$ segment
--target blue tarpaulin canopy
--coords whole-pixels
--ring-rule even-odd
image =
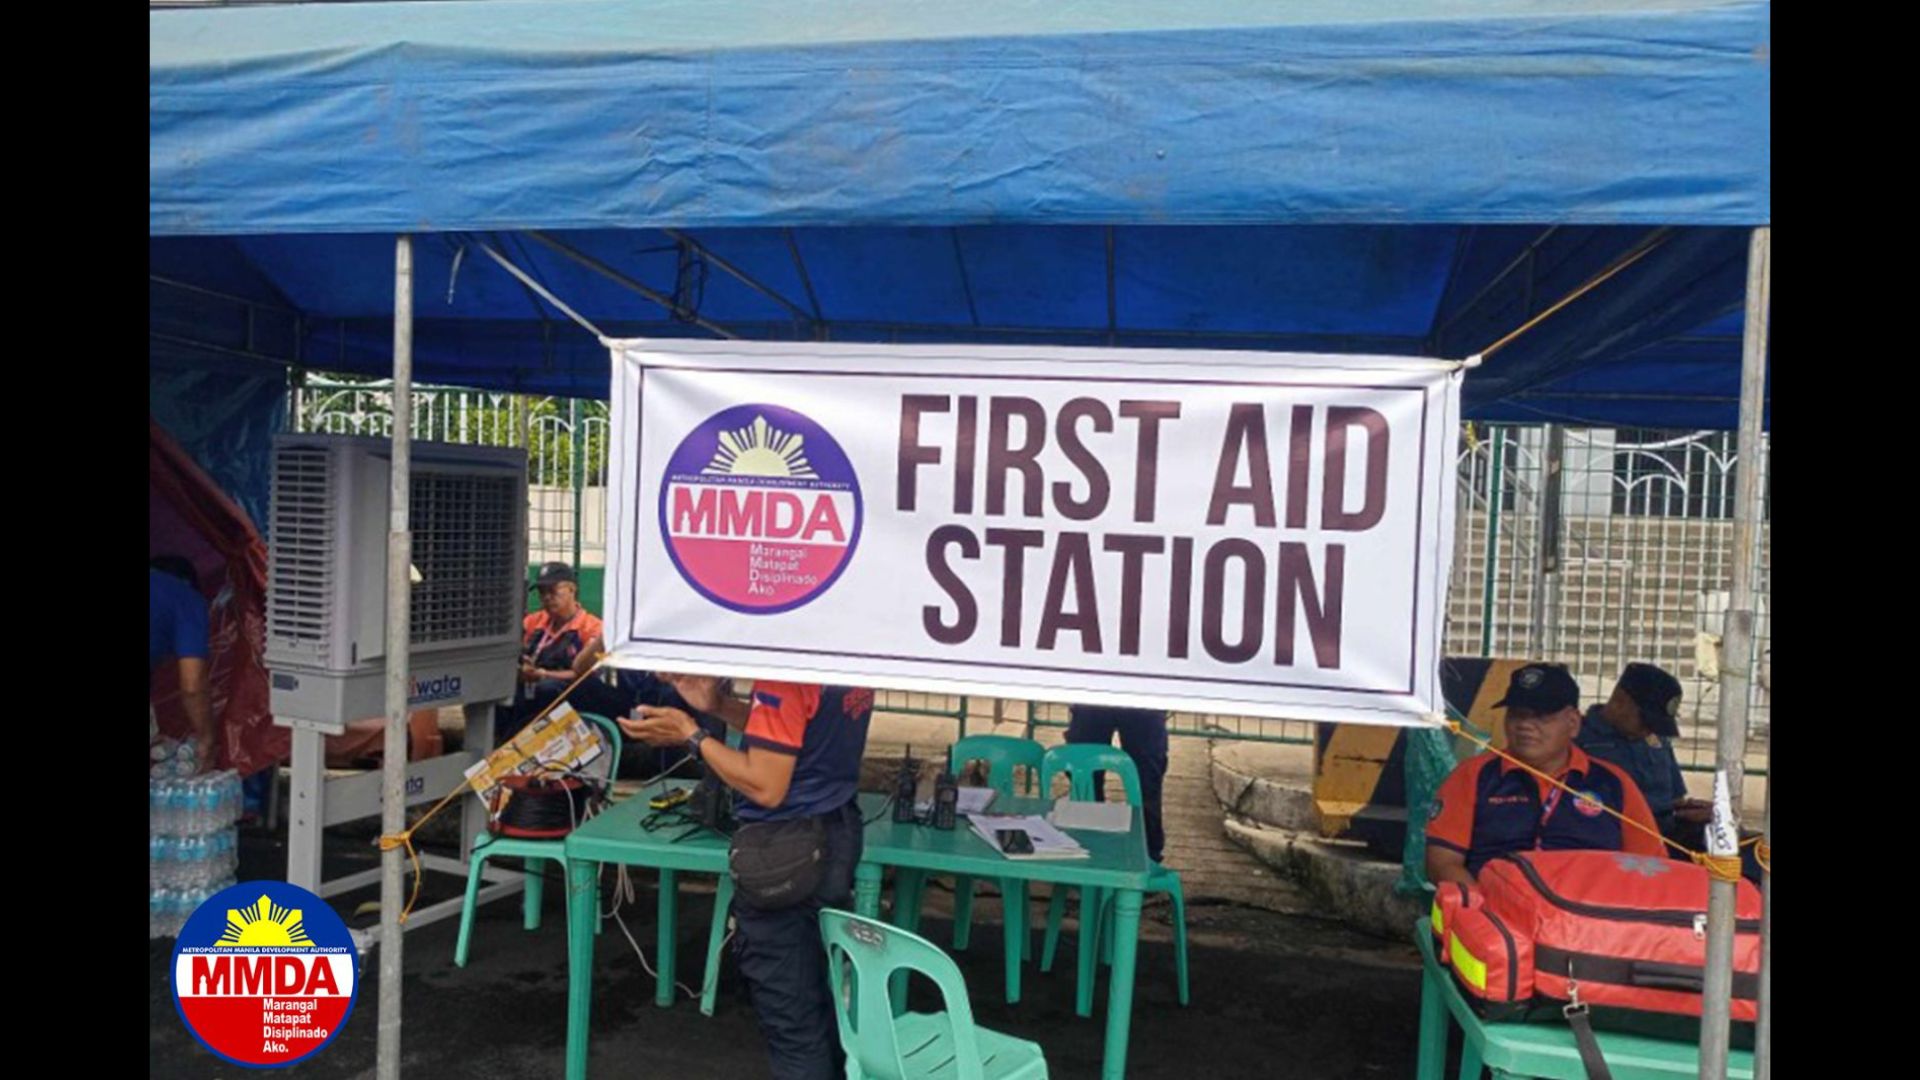
[[[453,0],[154,11],[150,19],[150,226],[154,357],[271,357],[309,367],[380,374],[390,370],[393,233],[418,239],[415,372],[422,381],[603,396],[608,360],[592,336],[496,263],[490,248],[609,335],[1136,345],[1467,355],[1506,341],[1466,382],[1471,417],[1726,428],[1735,416],[1747,227],[1769,223],[1769,5],[1753,0],[1233,0],[936,4],[791,0]]]

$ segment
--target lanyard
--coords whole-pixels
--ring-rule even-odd
[[[1542,802],[1543,808],[1536,831],[1536,850],[1543,849],[1544,832],[1560,800],[1563,790],[1557,786],[1552,786]]]
[[[573,625],[574,619],[569,619],[557,632],[553,629],[550,621],[543,633],[539,643],[532,653],[532,658],[537,665],[541,655],[554,643],[558,641]]]

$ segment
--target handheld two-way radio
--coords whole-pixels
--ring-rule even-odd
[[[892,822],[910,824],[917,820],[915,803],[918,785],[919,763],[914,759],[909,745],[897,776],[892,808]]]

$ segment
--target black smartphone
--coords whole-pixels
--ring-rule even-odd
[[[1030,837],[1024,830],[1013,829],[1011,830],[996,830],[996,837],[1003,853],[1009,855],[1031,855],[1034,850]]]

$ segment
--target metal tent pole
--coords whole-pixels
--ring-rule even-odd
[[[1760,446],[1765,375],[1770,275],[1770,228],[1755,228],[1750,239],[1737,448],[1738,471],[1734,507],[1731,596],[1723,633],[1717,748],[1717,776],[1725,779],[1735,827],[1739,822],[1753,660],[1754,586],[1758,548],[1755,542],[1761,477]],[[1716,880],[1711,884],[1699,1067],[1701,1080],[1724,1080],[1729,1050],[1736,883]]]
[[[413,309],[413,254],[410,236],[401,235],[396,244],[389,530],[387,548],[387,616],[384,647],[386,662],[382,827],[384,836],[404,831],[406,810],[404,788],[407,763],[406,738],[409,706],[411,551],[410,520],[411,471],[410,466]],[[381,916],[377,1067],[377,1080],[399,1080],[402,1019],[401,1002],[404,940],[399,919],[404,903],[404,852],[396,846],[382,853]]]
[[[1760,937],[1761,962],[1757,1004],[1758,1010],[1754,1062],[1754,1080],[1770,1080],[1770,947],[1771,881],[1770,869],[1763,866],[1762,889],[1763,908]],[[1770,846],[1771,740],[1768,736],[1767,773],[1763,803],[1763,843]]]

